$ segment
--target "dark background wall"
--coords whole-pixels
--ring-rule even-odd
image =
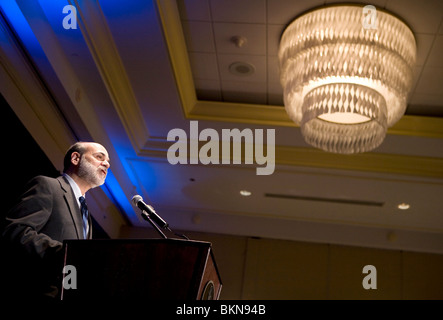
[[[2,208],[9,210],[15,203],[23,191],[26,183],[32,178],[37,175],[43,175],[55,177],[60,174],[55,168],[35,141],[23,125],[5,100],[3,96],[0,97],[1,111],[1,121],[3,145],[2,163],[4,187],[3,198],[7,203]],[[2,216],[6,213],[2,211]]]

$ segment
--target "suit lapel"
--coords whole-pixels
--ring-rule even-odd
[[[89,213],[88,222],[89,226],[88,235],[87,234],[87,239],[92,239],[92,216],[90,211]]]
[[[58,178],[61,187],[64,192],[64,197],[70,213],[73,222],[75,227],[76,233],[78,239],[84,239],[80,207],[79,209],[77,201],[75,198],[74,193],[68,181],[62,176]]]

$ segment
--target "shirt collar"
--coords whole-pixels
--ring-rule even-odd
[[[80,208],[80,203],[79,199],[82,195],[83,197],[85,196],[81,194],[81,191],[78,185],[77,184],[68,174],[64,173],[63,174],[63,175],[67,180],[71,187],[74,193],[76,199],[79,206]]]

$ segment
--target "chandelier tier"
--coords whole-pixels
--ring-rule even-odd
[[[302,134],[306,142],[325,151],[347,154],[370,151],[380,145],[384,140],[387,129],[396,123],[403,115],[406,109],[408,95],[412,85],[412,71],[416,58],[416,43],[412,31],[399,19],[383,11],[373,11],[376,15],[371,26],[365,25],[366,16],[361,6],[345,5],[338,5],[310,11],[293,21],[284,31],[279,48],[280,78],[284,91],[284,102],[287,113],[294,122],[300,125]]]

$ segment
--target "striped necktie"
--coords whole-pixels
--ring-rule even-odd
[[[87,238],[89,227],[88,221],[89,215],[89,214],[86,202],[84,197],[82,196],[78,199],[80,200],[82,217],[83,223],[83,229],[84,239],[88,239]]]

